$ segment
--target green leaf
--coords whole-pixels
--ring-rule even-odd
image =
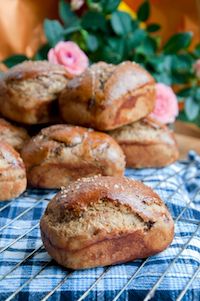
[[[87,11],[82,18],[82,19],[81,23],[83,28],[87,30],[93,30],[95,31],[100,30],[104,32],[106,31],[106,20],[103,14],[99,12],[91,11]]]
[[[132,58],[133,61],[136,62],[142,66],[145,67],[145,64],[146,58],[143,54],[139,53],[134,53],[133,57]]]
[[[191,43],[193,34],[190,32],[187,32],[183,33],[179,33],[172,36],[163,47],[164,53],[176,53],[181,50],[183,49],[187,49]]]
[[[47,55],[50,48],[48,44],[47,44],[43,46],[42,46],[38,51],[34,57],[34,60],[45,60],[47,59]]]
[[[150,23],[147,27],[147,31],[150,32],[155,32],[159,30],[160,30],[161,26],[159,24],[153,23],[151,25]]]
[[[192,96],[194,92],[194,88],[192,87],[188,88],[185,88],[179,91],[178,92],[177,94],[179,97],[186,98],[189,96]]]
[[[26,60],[28,60],[28,58],[24,55],[13,55],[9,57],[4,60],[3,61],[4,64],[9,68],[10,68],[17,64],[21,63]]]
[[[186,115],[187,116],[189,120],[193,120],[198,116],[200,107],[192,97],[188,97],[185,102],[185,106],[184,107]]]
[[[166,73],[153,73],[153,77],[155,78],[157,82],[160,82],[165,83],[165,84],[170,86],[172,84],[172,80],[170,74]]]
[[[173,73],[171,74],[172,84],[186,84],[190,81],[191,77],[191,75],[189,74],[183,74]]]
[[[69,26],[75,25],[78,21],[79,20],[77,16],[71,9],[70,5],[64,0],[60,0],[59,5],[59,15],[61,19],[67,28]]]
[[[80,25],[74,25],[76,26],[72,26],[67,28],[63,30],[64,35],[66,35],[66,36],[78,31],[82,28],[81,27]]]
[[[121,1],[122,0],[104,0],[102,5],[103,11],[107,14],[111,13],[116,10],[119,5]]]
[[[194,96],[195,100],[199,103],[200,106],[200,86],[196,87],[195,86]]]
[[[47,39],[51,47],[54,47],[59,41],[64,40],[64,33],[62,25],[57,20],[53,20],[45,19],[44,24],[44,31]]]
[[[194,54],[197,60],[198,59],[200,58],[200,44],[197,44],[194,51]]]
[[[192,67],[194,62],[192,58],[189,54],[180,54],[178,55],[174,55],[172,58],[172,72],[176,74],[180,74],[187,75],[191,74],[192,70]]]
[[[124,52],[125,44],[125,40],[117,37],[115,38],[110,38],[108,41],[108,46],[107,44],[105,48],[103,48],[102,55],[102,59],[109,63],[117,64],[123,61]]]
[[[156,52],[157,48],[157,44],[155,40],[152,37],[148,36],[143,40],[142,44],[137,47],[136,50],[137,53],[141,53],[145,55],[146,56],[152,55]]]
[[[124,35],[132,31],[132,25],[131,20],[132,22],[130,15],[124,12],[119,11],[115,11],[111,16],[111,25],[114,32],[118,35]]]
[[[150,12],[150,6],[149,1],[145,0],[147,1],[144,1],[142,5],[139,8],[137,12],[138,19],[141,21],[145,21],[149,18]]]
[[[96,51],[99,45],[98,39],[95,35],[91,34],[88,34],[86,40],[86,44],[88,48],[88,50],[90,50],[92,52]]]
[[[140,29],[136,29],[135,31],[130,34],[127,40],[129,47],[130,51],[131,50],[138,47],[145,39],[147,35],[147,34],[144,30]]]

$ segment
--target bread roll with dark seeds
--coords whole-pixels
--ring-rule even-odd
[[[66,84],[68,79],[68,74],[64,67],[60,65],[52,64],[46,61],[26,61],[13,67],[6,72],[0,80],[0,111],[3,116],[15,121],[28,124],[46,123],[50,121],[54,118],[54,110],[56,109],[56,105],[55,101],[58,97],[59,93],[62,91]]]
[[[153,110],[155,101],[155,85],[153,77],[149,73],[136,63],[126,61],[118,65],[109,64],[102,62],[100,62],[89,67],[84,73],[69,81],[59,98],[59,103],[60,113],[64,120],[68,123],[90,127],[100,130],[109,130],[117,128],[129,123],[136,121],[147,115]]]
[[[8,200],[17,197],[26,190],[26,182],[27,184],[26,177],[25,168],[22,159],[21,159],[19,154],[16,152],[12,146],[6,143],[0,142],[0,201]]]
[[[0,141],[5,142],[9,144],[14,147],[17,151],[20,151],[25,143],[30,139],[30,138],[27,132],[24,128],[18,127],[13,125],[4,119],[2,118],[0,118]]]
[[[109,132],[110,135],[118,142],[122,149],[125,155],[126,159],[126,166],[129,167],[136,168],[159,167],[163,167],[172,163],[178,159],[179,153],[177,145],[174,134],[168,127],[153,119],[149,117],[128,125],[127,125],[115,130]]]
[[[125,160],[124,155],[120,147],[114,139],[107,134],[96,132],[92,130],[75,126],[61,125],[55,125],[44,129],[36,136],[30,140],[22,150],[22,157],[25,163],[27,172],[28,182],[31,186],[43,188],[59,188],[66,185],[71,181],[75,180],[80,177],[98,175],[96,174],[107,175],[123,175],[125,167]]]
[[[110,265],[130,261],[139,258],[144,258],[162,251],[171,243],[174,233],[174,225],[171,216],[163,202],[153,190],[142,183],[134,180],[123,177],[93,177],[89,178],[84,178],[72,183],[66,188],[62,190],[49,203],[40,223],[42,240],[47,251],[58,263],[68,268],[79,269]]]

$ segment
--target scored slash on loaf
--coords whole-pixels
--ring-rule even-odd
[[[147,115],[152,111],[155,103],[155,82],[152,76],[144,69],[137,64],[132,62],[124,62],[118,65],[107,64],[103,62],[91,65],[83,74],[68,81],[65,88],[60,95],[59,102],[60,114],[65,122],[77,125],[88,126],[100,130],[110,130],[138,120]]]
[[[84,178],[72,183],[66,188],[57,194],[49,203],[40,223],[42,240],[47,251],[58,263],[68,268],[79,269],[110,265],[147,257],[163,250],[171,243],[174,233],[174,226],[173,221],[166,207],[160,198],[152,189],[137,181],[123,177],[97,177]]]
[[[26,144],[22,151],[22,157],[25,163],[29,185],[42,188],[58,188],[69,184],[69,182],[85,176],[91,176],[99,174],[104,175],[124,175],[125,161],[124,155],[120,147],[112,137],[106,134],[80,127],[65,125],[54,125],[43,130]]]

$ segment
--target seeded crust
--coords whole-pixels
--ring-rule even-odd
[[[51,64],[46,61],[40,61],[34,62],[30,61],[26,61],[8,70],[0,80],[0,111],[3,116],[15,121],[30,124],[44,123],[52,120],[54,111],[56,106],[55,101],[58,97],[59,94],[65,86],[68,80],[68,74],[63,66]]]
[[[42,240],[47,251],[58,263],[68,268],[79,269],[109,265],[147,257],[163,250],[171,243],[174,233],[174,226],[173,221],[165,205],[156,193],[151,189],[140,182],[122,177],[100,177],[96,176],[94,177],[80,179],[62,190],[49,203],[40,223]]]
[[[75,180],[80,177],[96,175],[98,174],[105,175],[123,175],[125,167],[125,162],[124,155],[120,147],[113,138],[106,134],[93,131],[89,129],[74,126],[64,125],[55,125],[44,129],[27,144],[25,146],[22,151],[22,157],[25,163],[27,172],[28,182],[31,186],[43,188],[59,188],[66,185],[71,181]]]
[[[126,159],[126,167],[138,168],[157,167],[162,167],[170,164],[177,160],[179,156],[179,153],[176,141],[173,133],[168,127],[149,117],[141,120],[137,122],[127,125],[115,130],[108,132],[120,145],[125,155]]]
[[[18,127],[13,125],[7,121],[1,118],[0,119],[0,141],[5,142],[9,144],[14,147],[17,151],[20,151],[25,143],[26,142],[30,139],[29,135],[28,135],[26,130],[24,128]]]
[[[59,103],[60,113],[64,121],[68,123],[90,127],[100,130],[109,130],[114,129],[138,120],[149,114],[153,109],[155,101],[155,83],[150,74],[137,64],[132,62],[127,61],[116,66],[114,65],[101,62],[94,64],[90,67],[81,75],[69,81],[59,97]]]
[[[26,182],[27,184],[26,177],[25,168],[22,159],[21,159],[19,154],[16,152],[12,146],[6,143],[2,142],[0,142],[0,201],[8,200],[17,197],[26,190]]]

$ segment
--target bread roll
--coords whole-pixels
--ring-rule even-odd
[[[5,142],[9,144],[14,147],[17,151],[20,151],[25,143],[26,142],[30,139],[29,135],[28,135],[26,130],[20,127],[15,126],[10,123],[7,121],[1,118],[0,119],[0,141]]]
[[[137,64],[132,62],[124,62],[116,66],[111,64],[101,62],[91,66],[81,75],[69,81],[60,96],[59,103],[60,112],[64,120],[69,123],[94,128],[100,130],[107,130],[114,129],[135,121],[149,114],[153,109],[155,101],[155,85],[154,80],[149,73]]]
[[[19,155],[14,149],[11,145],[1,142],[0,143],[0,201],[8,200],[12,198],[14,198],[18,196],[25,191],[26,187],[26,177],[25,168],[22,160]]]
[[[84,178],[72,183],[56,195],[49,203],[40,223],[42,240],[47,251],[58,263],[68,268],[79,269],[110,265],[134,260],[134,259],[148,257],[163,250],[172,242],[174,231],[174,224],[169,212],[159,197],[152,189],[137,181],[121,177],[93,177],[89,178]]]
[[[98,174],[105,175],[123,175],[125,166],[125,162],[124,155],[121,149],[114,139],[108,135],[84,128],[65,125],[55,125],[44,129],[27,144],[22,151],[22,157],[25,163],[27,172],[28,182],[31,186],[43,188],[59,188],[66,185],[71,181],[84,176],[90,176]]]
[[[51,121],[56,106],[55,101],[58,97],[59,94],[66,84],[68,75],[64,67],[59,65],[53,65],[46,61],[27,61],[19,64],[5,72],[3,76],[0,80],[0,111],[3,116],[15,121],[30,124],[45,123]]]
[[[127,125],[115,130],[109,132],[110,135],[118,142],[122,149],[125,155],[126,159],[126,166],[134,168],[158,167],[162,167],[172,163],[179,158],[179,153],[173,132],[166,126],[153,119],[149,117],[134,123]]]

